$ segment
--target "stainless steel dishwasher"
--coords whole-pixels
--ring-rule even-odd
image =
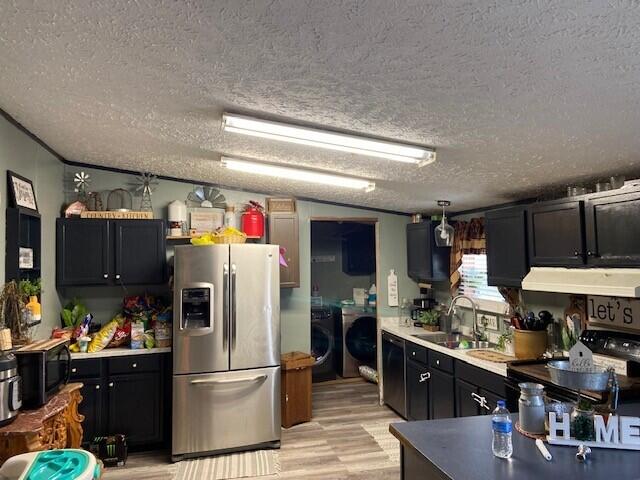
[[[382,356],[383,378],[383,388],[384,402],[390,407],[404,418],[406,418],[405,371],[405,344],[404,340],[387,333],[383,331],[382,338]]]

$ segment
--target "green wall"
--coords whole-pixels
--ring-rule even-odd
[[[55,221],[63,201],[62,182],[64,166],[57,158],[3,116],[0,116],[0,173],[3,177],[0,181],[0,206],[4,217],[4,210],[8,205],[6,171],[11,170],[29,179],[34,183],[36,198],[41,216],[42,238],[42,256],[41,261],[43,290],[41,302],[43,309],[43,322],[35,332],[37,337],[45,338],[49,336],[52,327],[59,324],[60,301],[55,288]],[[5,252],[6,221],[0,221],[0,251]],[[0,262],[0,282],[4,284],[5,272],[4,253]]]
[[[353,208],[306,201],[298,201],[300,248],[300,289],[281,289],[281,310],[282,352],[297,350],[308,352],[310,348],[310,303],[311,285],[310,218],[315,217],[362,217],[377,218],[379,222],[379,262],[378,282],[379,310],[382,315],[396,315],[396,308],[389,308],[386,304],[386,278],[390,268],[394,268],[398,276],[400,295],[412,298],[418,295],[418,287],[406,274],[406,241],[405,226],[410,220],[409,216],[381,213],[359,208]],[[66,289],[61,293],[66,298],[78,296],[84,299],[99,321],[103,322],[116,312],[124,295],[142,293],[137,288],[129,288],[126,292],[119,287],[109,288],[82,288]],[[103,201],[106,207],[106,191],[117,188],[131,188],[135,177],[127,174],[66,165],[65,170],[65,195],[67,202],[75,199],[73,175],[82,170],[90,174],[91,179],[90,190],[104,192]],[[185,200],[187,195],[192,189],[192,184],[161,179],[152,196],[155,218],[167,218],[167,204],[176,199]],[[265,195],[248,192],[223,189],[227,202],[242,205],[251,199],[264,203]],[[139,207],[140,198],[134,197],[133,208]]]

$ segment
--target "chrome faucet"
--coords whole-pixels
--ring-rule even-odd
[[[472,327],[472,335],[474,340],[478,340],[480,336],[476,330],[477,318],[477,306],[474,300],[470,297],[466,295],[461,294],[454,297],[451,302],[449,308],[446,315],[450,317],[454,311],[456,303],[461,299],[467,299],[471,305],[472,311],[473,326]]]

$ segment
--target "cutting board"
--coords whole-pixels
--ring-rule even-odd
[[[467,352],[467,355],[476,358],[496,363],[506,363],[515,360],[515,357],[503,354],[492,350],[479,349],[477,350],[472,350]]]

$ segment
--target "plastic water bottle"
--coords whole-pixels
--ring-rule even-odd
[[[513,450],[512,443],[512,422],[508,410],[506,409],[504,400],[499,400],[497,403],[497,407],[492,414],[492,427],[493,433],[492,448],[494,456],[501,458],[511,458]]]

